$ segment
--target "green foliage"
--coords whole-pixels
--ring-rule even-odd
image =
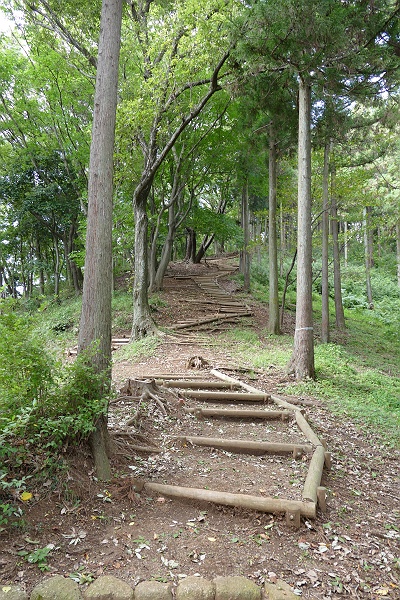
[[[127,344],[120,347],[114,354],[114,360],[117,362],[125,360],[134,360],[143,357],[149,357],[153,355],[158,347],[162,343],[158,336],[149,336],[147,337]]]
[[[19,557],[20,556],[24,557],[27,562],[32,564],[36,564],[42,572],[48,571],[51,569],[47,563],[47,558],[50,553],[54,548],[54,544],[50,544],[42,548],[38,548],[30,552],[25,550],[22,550],[17,553]]]
[[[376,370],[363,367],[358,360],[343,347],[332,344],[325,344],[315,347],[315,360],[317,380],[296,384],[284,390],[298,395],[304,393],[325,399],[333,411],[350,417],[362,426],[367,425],[379,432],[392,444],[400,444],[400,384],[398,379]]]
[[[365,268],[352,265],[344,270],[342,283],[343,291],[343,303],[346,308],[353,309],[357,309],[357,314],[369,321],[374,321],[385,326],[385,336],[394,341],[398,339],[398,332],[400,329],[400,291],[396,283],[395,279],[382,269],[371,269],[371,281],[374,304],[374,310],[362,310],[369,308],[366,300],[365,279]]]
[[[33,332],[31,318],[15,314],[3,301],[0,317],[0,404],[2,408],[0,416],[0,527],[13,523],[20,514],[12,501],[11,491],[21,493],[26,489],[29,480],[40,461],[42,477],[59,470],[64,464],[60,454],[65,443],[78,443],[88,438],[99,416],[107,411],[109,395],[107,373],[98,374],[92,366],[93,350],[80,354],[72,364],[63,365],[52,358],[46,348],[46,340]]]
[[[190,226],[194,228],[197,233],[205,235],[215,235],[215,239],[221,243],[228,241],[236,248],[243,245],[243,231],[233,218],[226,214],[214,211],[207,207],[195,207],[192,218],[190,221]]]
[[[2,413],[0,417],[0,432],[2,424],[10,415],[25,409],[29,406],[33,407],[38,406],[45,401],[46,395],[52,383],[52,374],[53,366],[52,361],[43,348],[42,340],[32,334],[30,320],[17,315],[16,313],[7,311],[0,314],[0,403],[2,407]]]

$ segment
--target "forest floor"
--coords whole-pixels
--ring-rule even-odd
[[[144,491],[136,493],[131,477],[185,486],[280,498],[300,499],[307,465],[305,460],[272,455],[252,456],[178,443],[173,438],[180,435],[226,436],[249,440],[284,440],[298,436],[294,422],[201,421],[183,410],[194,403],[183,391],[156,390],[165,410],[150,401],[143,409],[136,427],[126,424],[139,407],[124,391],[111,405],[109,423],[117,451],[113,460],[114,480],[106,484],[96,481],[89,453],[66,454],[70,467],[59,482],[49,479],[24,506],[23,527],[0,534],[0,582],[22,584],[28,591],[48,574],[69,575],[83,585],[103,574],[111,574],[132,583],[148,579],[170,582],[195,573],[210,579],[217,575],[243,575],[258,583],[283,579],[303,598],[323,600],[338,596],[366,599],[400,598],[399,454],[365,429],[357,428],[351,421],[333,414],[323,402],[309,397],[296,398],[283,395],[282,388],[293,380],[272,364],[266,371],[251,372],[224,337],[223,326],[217,322],[199,335],[175,336],[165,335],[151,357],[115,361],[113,375],[117,389],[123,389],[128,379],[148,377],[163,373],[208,377],[214,367],[263,391],[277,394],[304,407],[306,418],[332,454],[332,470],[324,471],[322,484],[328,489],[327,513],[318,512],[315,520],[303,519],[299,529],[288,527],[284,515],[276,515],[202,502],[173,499]],[[189,267],[183,264],[171,266],[155,317],[159,326],[166,329],[190,318],[204,318],[208,313],[205,290],[197,290],[199,302],[190,301],[196,285],[190,277],[218,273],[216,264]],[[252,315],[245,323],[261,335],[268,320],[267,307],[238,293],[237,284],[226,275],[217,281],[224,290],[251,309]],[[131,445],[157,445],[158,453],[135,452]],[[188,362],[193,356],[203,358],[201,370],[188,370]],[[285,332],[294,331],[294,316],[286,316]]]

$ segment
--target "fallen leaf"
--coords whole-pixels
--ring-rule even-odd
[[[389,593],[389,589],[385,587],[384,588],[380,588],[374,592],[380,596],[387,596]]]
[[[24,492],[20,495],[20,499],[25,502],[30,500],[33,496],[33,494],[29,492]]]

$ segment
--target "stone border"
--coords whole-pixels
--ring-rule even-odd
[[[101,576],[84,589],[71,579],[60,575],[55,575],[36,585],[29,596],[21,586],[0,584],[0,600],[175,600],[298,600],[298,596],[293,591],[290,585],[280,580],[275,583],[266,583],[261,587],[242,576],[216,577],[211,581],[199,576],[190,576],[180,581],[176,587],[171,583],[161,583],[157,581],[144,581],[139,583],[134,587],[123,581],[113,576]]]

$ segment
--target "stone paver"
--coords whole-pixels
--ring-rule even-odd
[[[180,582],[176,590],[176,600],[214,600],[215,594],[215,586],[213,582],[201,577],[190,576]]]
[[[30,598],[30,600],[82,600],[82,596],[78,584],[69,578],[65,578],[61,575],[57,575],[45,580],[36,586],[32,591]]]
[[[231,577],[217,577],[214,579],[215,587],[215,600],[261,600],[262,590],[256,584],[241,576],[233,576]]]
[[[123,581],[113,576],[101,576],[90,585],[84,593],[84,598],[87,600],[133,600],[134,592],[133,588]]]
[[[134,596],[135,600],[172,600],[171,584],[164,584],[159,582],[153,581],[145,581],[138,584],[135,589]]]
[[[28,596],[24,590],[20,586],[14,585],[4,585],[0,583],[0,600],[28,600]]]
[[[276,583],[264,583],[264,590],[267,600],[299,600],[299,596],[296,595],[289,584],[279,579]]]

